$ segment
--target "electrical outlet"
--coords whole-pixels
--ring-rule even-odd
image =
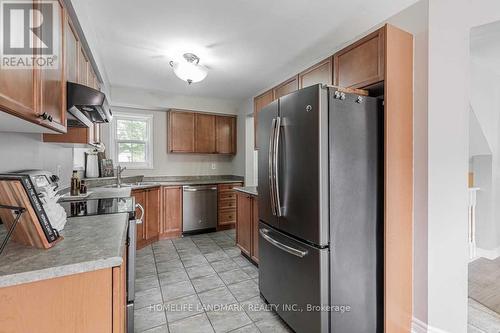
[[[214,170],[216,170],[217,166],[216,168],[216,163],[212,163],[211,165],[211,169]]]

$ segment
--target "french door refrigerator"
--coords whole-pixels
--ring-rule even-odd
[[[259,150],[258,154],[259,260],[259,286],[261,294],[276,310],[282,319],[297,333],[368,333],[383,332],[383,124],[383,106],[381,100],[371,97],[343,93],[332,87],[314,85],[282,97],[260,111],[258,126]]]

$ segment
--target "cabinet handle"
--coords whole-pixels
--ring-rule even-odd
[[[53,121],[53,117],[46,112],[45,112],[40,115],[38,116],[44,120],[49,120],[47,121],[51,122]]]

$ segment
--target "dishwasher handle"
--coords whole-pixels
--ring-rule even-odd
[[[216,191],[217,189],[217,187],[197,187],[183,186],[183,191],[186,192],[190,192],[207,191]]]

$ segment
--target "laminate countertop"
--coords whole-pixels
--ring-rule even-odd
[[[122,255],[125,249],[129,217],[128,213],[115,214],[84,217],[68,218],[65,228],[60,234],[65,238],[50,249],[40,249],[29,247],[16,243],[11,240],[0,257],[0,288],[26,283],[113,267],[122,265]],[[5,237],[5,228],[1,227],[0,240]]]
[[[234,190],[237,191],[248,194],[255,196],[258,196],[257,187],[255,186],[246,186],[244,187],[235,187]]]

